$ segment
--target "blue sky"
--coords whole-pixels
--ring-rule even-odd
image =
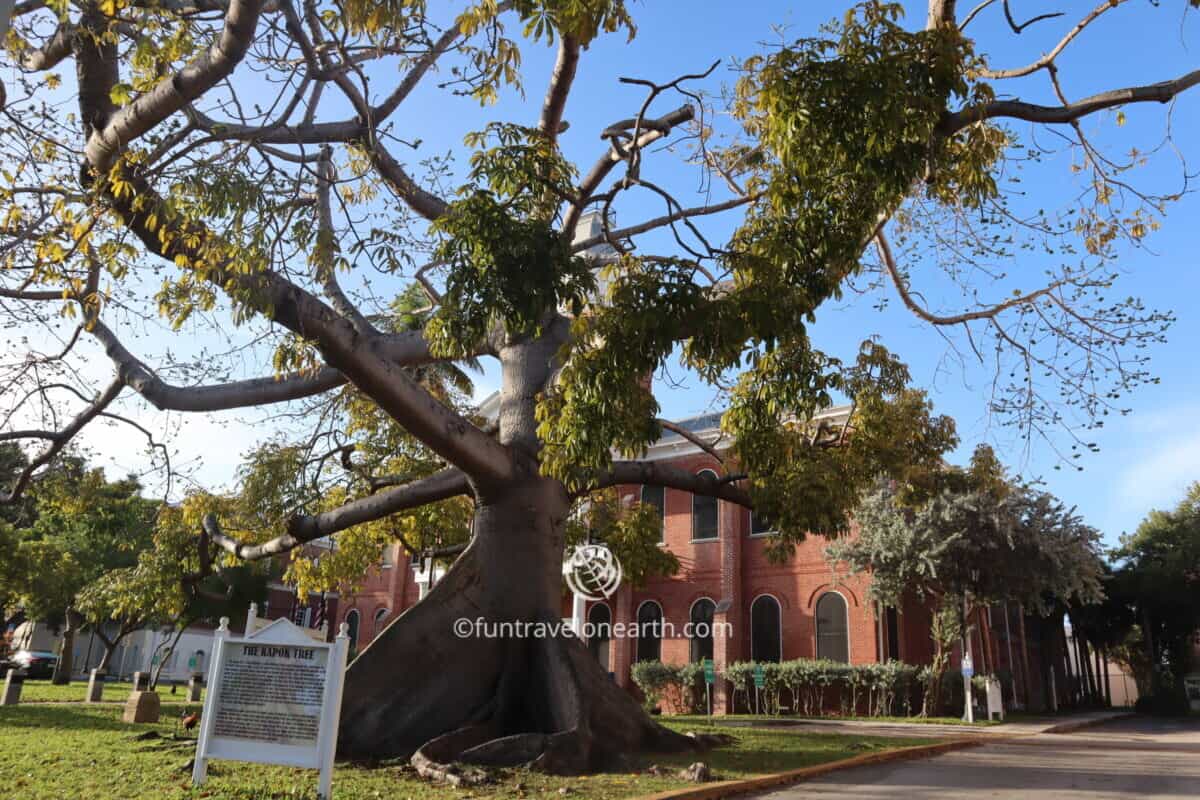
[[[865,337],[877,335],[910,365],[915,385],[929,389],[938,411],[955,416],[964,443],[953,459],[962,461],[981,440],[997,445],[1002,457],[1025,478],[1039,478],[1114,542],[1122,531],[1131,531],[1150,508],[1170,506],[1200,473],[1200,379],[1194,366],[1200,323],[1195,298],[1200,297],[1198,200],[1187,196],[1169,209],[1162,230],[1150,237],[1147,249],[1125,251],[1117,266],[1123,274],[1117,293],[1143,296],[1148,306],[1173,309],[1179,317],[1166,344],[1152,349],[1153,370],[1162,383],[1143,388],[1128,401],[1134,413],[1114,420],[1090,437],[1102,449],[1081,459],[1082,471],[1055,468],[1061,462],[1044,443],[1027,452],[987,416],[986,374],[976,365],[947,365],[944,339],[892,302],[880,312],[869,297],[823,306],[813,335],[820,347],[847,358]],[[648,1],[630,3],[640,30],[630,44],[622,33],[603,37],[584,53],[565,117],[571,126],[561,139],[567,156],[585,170],[605,149],[597,134],[609,124],[636,112],[645,90],[620,84],[616,78],[626,75],[665,81],[684,73],[702,71],[720,57],[723,65],[697,87],[716,94],[734,81],[733,61],[761,51],[763,43],[816,34],[819,24],[849,7],[844,3]],[[1113,87],[1164,80],[1195,68],[1199,16],[1179,0],[1165,0],[1156,8],[1147,0],[1132,0],[1091,26],[1060,60],[1064,89],[1073,99]],[[408,162],[459,147],[462,135],[496,119],[532,124],[536,119],[555,52],[541,44],[524,46],[525,98],[509,92],[497,107],[483,109],[465,97],[446,103],[444,94],[427,85],[413,94],[395,117],[397,136],[424,141],[418,153],[396,150]],[[228,483],[240,453],[262,434],[252,415],[231,413],[198,420],[160,414],[157,423],[180,431],[181,451],[190,451],[199,480],[212,487]],[[1015,37],[1004,24],[999,4],[982,14],[970,30],[995,67],[1012,67],[1035,59],[1096,4],[1091,1],[1064,3],[1065,18],[1037,24]],[[1098,115],[1084,124],[1093,141],[1117,152],[1157,145],[1167,129],[1167,108],[1146,105],[1127,109],[1128,123],[1118,126],[1112,113]],[[1066,162],[1052,160],[1022,177],[1027,202],[1054,208],[1077,189]],[[714,393],[674,368],[675,386],[659,380],[658,395],[666,416],[677,418],[713,410]],[[675,189],[686,206],[724,197],[719,187],[707,196],[696,169],[682,165],[671,153],[652,154],[646,168]],[[1200,152],[1186,152],[1200,130],[1200,90],[1181,97],[1171,116],[1171,131],[1180,148],[1200,164]],[[1134,175],[1140,186],[1178,187],[1182,167],[1164,153]],[[660,200],[632,194],[617,209],[621,224],[663,213]],[[913,283],[935,304],[953,301],[925,264],[913,264]],[[1053,102],[1044,74],[999,87],[1028,100]],[[89,443],[107,453],[130,451],[128,431],[89,434]],[[1044,264],[1023,255],[1011,270],[1031,287]],[[665,233],[640,240],[650,251],[665,252],[673,247]],[[1044,10],[1041,3],[1016,0],[1013,13],[1025,17]],[[148,327],[137,344],[145,354],[159,344],[156,332]],[[494,367],[478,378],[480,397],[497,385]],[[737,220],[708,221],[707,230],[720,238]],[[909,4],[909,24],[921,25],[925,14],[922,4]],[[212,344],[200,334],[182,349],[194,352]],[[660,113],[678,106],[683,98],[669,97],[654,107]],[[118,467],[132,466],[132,456],[114,459]],[[379,75],[381,92],[394,76]],[[1026,141],[1028,126],[1013,131]]]
[[[1113,544],[1122,531],[1132,531],[1150,508],[1172,506],[1190,482],[1200,477],[1200,380],[1195,364],[1200,325],[1195,298],[1200,297],[1198,200],[1189,196],[1170,207],[1162,229],[1151,237],[1145,250],[1126,249],[1117,265],[1123,274],[1114,292],[1141,296],[1148,306],[1173,310],[1178,318],[1165,345],[1152,348],[1152,369],[1162,383],[1143,387],[1128,400],[1131,415],[1108,421],[1104,429],[1087,435],[1101,450],[1079,460],[1082,471],[1064,467],[1048,445],[1036,442],[1029,452],[986,416],[986,376],[977,368],[946,365],[944,340],[893,302],[885,312],[873,310],[869,298],[822,307],[814,334],[820,346],[847,356],[865,336],[878,335],[910,364],[915,384],[929,389],[938,411],[956,417],[963,442],[953,459],[964,460],[978,442],[989,441],[1021,476],[1039,480],[1072,505]],[[598,152],[595,132],[636,107],[641,91],[615,83],[617,75],[632,75],[661,81],[705,68],[717,57],[724,64],[704,87],[714,92],[734,79],[726,66],[761,50],[760,43],[817,33],[817,26],[848,7],[844,4],[757,1],[733,4],[693,3],[633,3],[639,30],[632,44],[615,35],[596,42],[582,58],[576,87],[565,116],[572,125],[563,142],[569,156],[588,165]],[[1113,11],[1089,28],[1060,59],[1061,77],[1067,95],[1075,99],[1114,87],[1165,80],[1195,68],[1200,17],[1180,2],[1163,2],[1159,8],[1138,0]],[[1004,24],[998,4],[971,24],[979,48],[995,67],[1014,67],[1036,59],[1096,4],[1091,1],[1061,4],[1067,17],[1037,24],[1015,37]],[[1092,140],[1121,154],[1134,145],[1144,150],[1160,142],[1168,125],[1165,107],[1129,106],[1126,125],[1118,127],[1113,114],[1098,115],[1084,124]],[[682,387],[658,383],[658,395],[667,416],[680,417],[712,409],[713,393],[675,370]],[[1065,162],[1030,171],[1023,179],[1031,203],[1052,203],[1067,196],[1073,179]],[[1200,127],[1200,92],[1183,96],[1172,110],[1171,129],[1177,144],[1200,164],[1200,152],[1187,152]],[[1141,186],[1178,187],[1182,167],[1168,158],[1158,158],[1134,174]],[[998,88],[1037,102],[1054,102],[1044,73]],[[528,47],[525,60],[528,75],[546,74],[551,53]],[[618,212],[625,223],[659,209],[628,204]],[[1016,16],[1044,11],[1041,3],[1012,3]],[[924,5],[909,3],[908,20],[916,25],[924,19]],[[531,80],[528,89],[530,111],[540,102],[540,87]],[[1017,126],[1014,133],[1026,141],[1029,128]],[[913,285],[921,285],[922,270],[914,268]],[[679,186],[695,186],[681,170]],[[677,103],[664,99],[657,108],[666,111]]]

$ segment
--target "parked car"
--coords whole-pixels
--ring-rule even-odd
[[[51,678],[58,661],[57,655],[48,651],[39,651],[21,650],[14,653],[10,660],[12,667],[23,670],[28,678]]]

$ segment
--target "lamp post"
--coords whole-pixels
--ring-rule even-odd
[[[961,671],[964,683],[965,721],[970,724],[974,724],[974,717],[972,697],[972,678],[974,673],[972,656],[969,614],[969,592],[964,592],[963,601],[963,656],[961,666]],[[971,570],[972,581],[978,580],[978,570]]]

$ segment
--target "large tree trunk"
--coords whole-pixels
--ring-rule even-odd
[[[653,722],[635,700],[614,683],[581,642],[560,631],[552,637],[493,635],[495,623],[536,623],[561,626],[563,525],[569,501],[560,483],[534,477],[479,503],[471,544],[425,599],[396,618],[349,666],[341,715],[340,752],[352,758],[410,757],[421,773],[458,782],[471,777],[448,762],[496,765],[529,764],[549,772],[570,773],[610,767],[637,751],[690,749],[697,741],[671,732]]]

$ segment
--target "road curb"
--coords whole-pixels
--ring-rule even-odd
[[[1126,712],[1097,718],[1063,723],[1047,728],[1039,733],[1045,734],[1065,734],[1136,716],[1136,712]]]
[[[933,744],[904,747],[877,753],[870,753],[808,767],[741,780],[716,782],[693,787],[673,790],[642,796],[635,800],[714,800],[740,794],[797,783],[845,769],[926,758],[949,752],[970,748],[996,741],[996,737],[972,737]]]

